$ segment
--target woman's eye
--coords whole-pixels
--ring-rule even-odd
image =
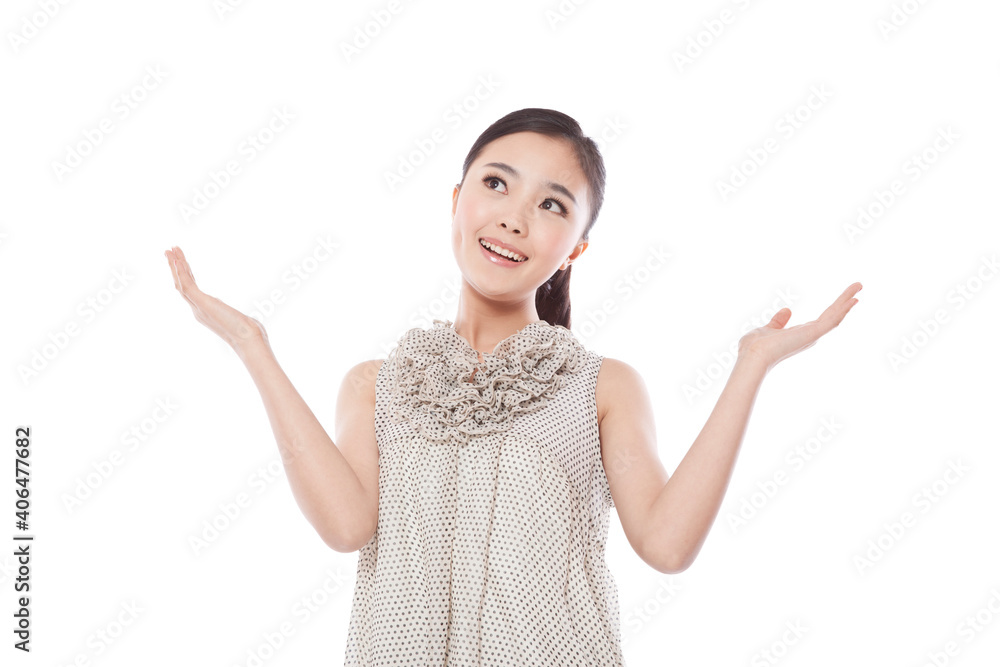
[[[565,210],[560,203],[555,200],[551,199],[547,199],[545,203],[550,203],[555,205],[559,207],[557,213],[562,214],[566,212]],[[552,210],[550,207],[548,210]]]
[[[496,190],[493,186],[494,182],[498,183],[503,184],[502,180],[496,177],[484,177],[484,182],[489,189],[499,192],[501,190]]]

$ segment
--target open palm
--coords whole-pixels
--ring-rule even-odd
[[[784,329],[791,315],[790,308],[783,308],[776,313],[767,325],[750,331],[741,338],[738,345],[738,356],[751,357],[763,363],[767,369],[773,368],[778,362],[814,345],[817,340],[838,325],[859,299],[851,298],[863,288],[860,282],[851,284],[816,320]]]
[[[240,351],[240,346],[254,340],[267,340],[267,334],[262,324],[257,320],[247,316],[218,299],[203,292],[197,285],[190,267],[181,249],[176,246],[164,253],[170,264],[176,288],[190,305],[197,320],[217,334],[236,350]]]

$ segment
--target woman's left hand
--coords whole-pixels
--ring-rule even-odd
[[[778,362],[814,345],[819,338],[839,325],[849,311],[859,301],[852,296],[862,289],[861,282],[850,285],[816,320],[784,329],[791,315],[790,308],[783,308],[776,313],[767,325],[750,331],[741,338],[738,345],[738,358],[751,359],[764,365],[767,371],[774,367]]]

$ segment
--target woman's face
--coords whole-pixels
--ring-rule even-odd
[[[590,214],[588,184],[568,141],[531,132],[519,132],[501,137],[486,146],[468,170],[463,184],[453,191],[453,250],[463,276],[480,293],[494,297],[509,295],[511,301],[533,297],[535,290],[559,269],[564,268],[582,254],[588,244],[579,240]],[[527,259],[516,262],[499,257],[481,244],[481,239],[505,247]]]

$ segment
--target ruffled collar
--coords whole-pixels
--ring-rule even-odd
[[[544,406],[563,384],[565,375],[576,372],[584,360],[586,351],[569,329],[540,320],[529,324],[496,344],[493,353],[483,353],[483,361],[479,362],[479,352],[456,332],[451,321],[435,319],[430,329],[412,328],[404,334],[386,361],[392,371],[389,390],[391,396],[390,415],[395,424],[407,418],[426,439],[439,442],[467,443],[472,436],[488,434],[506,429],[513,415],[537,410]]]

